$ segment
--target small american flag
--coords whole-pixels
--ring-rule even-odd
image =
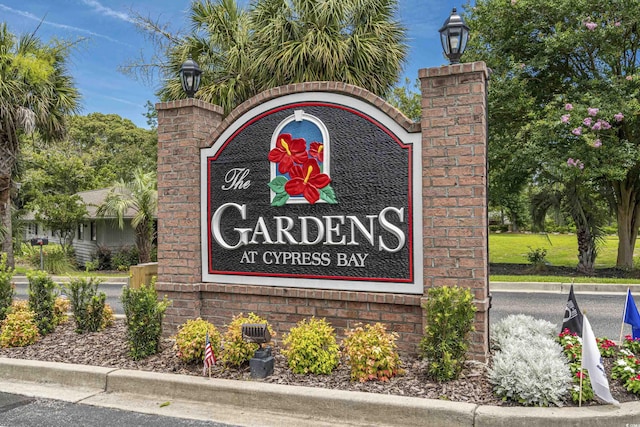
[[[206,375],[207,369],[208,367],[210,375],[210,367],[216,364],[216,359],[210,341],[208,332],[207,330],[205,348],[204,364],[203,371],[203,375]]]

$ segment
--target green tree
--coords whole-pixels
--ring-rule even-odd
[[[247,99],[264,90],[286,84],[310,81],[340,81],[363,87],[381,96],[387,94],[395,83],[406,57],[405,30],[396,19],[397,0],[260,0],[253,2],[245,9],[239,7],[235,0],[193,1],[190,6],[191,33],[186,36],[171,34],[164,26],[139,15],[137,20],[140,27],[151,34],[158,47],[156,62],[142,61],[124,68],[125,72],[138,71],[147,76],[151,66],[157,66],[163,83],[158,95],[164,100],[185,98],[178,75],[182,63],[191,55],[203,70],[201,87],[196,96],[201,99],[222,106],[227,113]]]
[[[65,253],[69,254],[72,243],[75,236],[75,231],[77,226],[88,214],[87,210],[81,198],[76,195],[54,194],[42,194],[28,206],[34,211],[36,220],[44,225],[47,229],[51,230],[52,234],[60,238],[61,245]]]
[[[155,172],[144,172],[139,169],[134,172],[134,178],[127,182],[121,180],[113,185],[104,202],[98,209],[98,215],[112,215],[117,219],[119,227],[123,230],[125,216],[129,214],[133,215],[131,223],[136,235],[136,243],[139,253],[139,263],[145,263],[150,262],[152,245],[155,235],[154,219],[157,213],[158,196],[157,191],[157,182]]]
[[[155,109],[155,105],[151,103],[148,99],[145,105],[147,112],[142,114],[147,120],[147,125],[148,125],[150,129],[155,130],[157,127],[157,110]]]
[[[157,153],[157,131],[137,127],[132,121],[113,114],[92,113],[86,116],[73,116],[69,121],[68,143],[76,156],[83,158],[85,163],[92,167],[96,176],[100,178],[99,187],[87,188],[92,189],[103,187],[115,181],[120,180],[128,181],[134,179],[134,173],[139,167],[146,172],[156,171]]]
[[[493,0],[479,0],[466,18],[474,36],[469,45],[469,58],[482,58],[493,71],[492,86],[504,92],[496,94],[490,86],[489,98],[504,100],[502,108],[495,112],[490,109],[490,138],[506,144],[504,164],[518,164],[519,158],[527,172],[553,171],[565,189],[573,188],[568,183],[581,187],[580,192],[600,192],[614,208],[617,219],[619,240],[617,266],[631,269],[640,220],[640,81],[640,0],[593,1],[551,0],[519,0],[512,2]],[[505,97],[505,90],[511,91],[511,97]],[[576,166],[582,172],[576,176]],[[524,175],[515,174],[517,180]]]
[[[10,192],[12,187],[12,176],[19,151],[19,141],[22,133],[36,130],[44,140],[59,138],[65,131],[65,116],[77,110],[79,95],[66,68],[69,52],[73,44],[54,40],[45,45],[34,33],[17,37],[10,33],[5,23],[0,23],[0,221],[5,229],[7,236],[11,236]],[[9,265],[13,265],[13,251],[11,239],[4,238],[2,244],[2,250],[7,253]]]
[[[414,83],[412,89],[410,79],[406,78],[403,86],[395,86],[387,97],[387,102],[388,102],[402,112],[409,118],[417,122],[421,120],[422,109],[421,104],[421,98],[420,81],[417,79]]]

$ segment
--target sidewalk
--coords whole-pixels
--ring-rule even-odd
[[[537,408],[482,406],[476,404],[367,393],[272,384],[255,381],[234,381],[190,376],[16,359],[0,358],[0,391],[35,397],[48,398],[78,403],[181,418],[207,420],[242,426],[289,426],[293,427],[330,426],[464,426],[468,427],[511,426],[545,426],[554,425],[592,427],[604,425],[630,425],[640,420],[640,402],[623,403],[619,408],[609,405],[563,408]]]

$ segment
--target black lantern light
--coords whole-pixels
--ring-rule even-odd
[[[186,94],[188,98],[193,98],[195,94],[199,88],[201,71],[198,65],[191,57],[189,54],[189,58],[182,64],[180,71],[180,76],[182,87]]]
[[[464,52],[469,36],[469,29],[459,14],[457,14],[456,8],[453,8],[451,15],[447,19],[439,31],[442,45],[444,52],[451,64],[456,64],[460,62],[460,58]]]

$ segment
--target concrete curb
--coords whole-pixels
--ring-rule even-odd
[[[262,417],[267,412],[280,416],[307,420],[305,425],[325,423],[336,425],[370,425],[409,426],[424,425],[443,426],[546,426],[550,425],[577,426],[623,425],[637,423],[640,418],[640,402],[623,403],[619,408],[610,405],[563,408],[536,408],[483,406],[461,402],[453,402],[419,398],[273,384],[256,381],[239,381],[203,378],[192,376],[106,368],[69,364],[0,358],[0,385],[9,384],[13,381],[32,382],[34,390],[40,384],[52,385],[57,384],[70,388],[90,388],[100,390],[99,395],[87,398],[86,403],[95,404],[104,393],[111,398],[118,395],[141,398],[182,401],[189,401],[200,407],[209,403],[226,406],[256,417],[245,425],[272,425]],[[129,410],[139,410],[135,404]],[[209,414],[215,420],[215,410]],[[230,414],[225,414],[227,422]]]

